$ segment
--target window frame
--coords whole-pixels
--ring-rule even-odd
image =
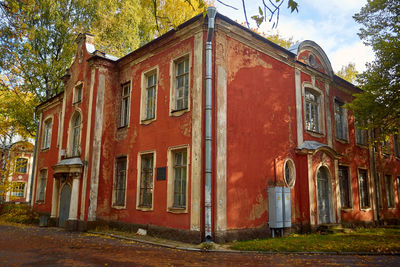
[[[396,158],[400,158],[400,139],[398,134],[394,134],[393,137],[394,153],[394,154]]]
[[[16,157],[15,164],[15,173],[18,174],[27,174],[28,172],[28,167],[29,159],[25,157],[18,157],[17,159]],[[18,165],[19,165],[18,160],[22,160],[21,159],[25,161],[24,167],[23,168],[25,168],[25,171],[20,171],[21,166],[20,168]]]
[[[121,155],[117,157],[116,157],[114,161],[113,181],[112,194],[112,200],[111,207],[117,209],[124,209],[126,208],[127,198],[127,187],[128,173],[129,163],[128,156],[126,155]],[[117,191],[122,189],[118,188],[117,189],[117,184],[121,185],[122,184],[124,192],[123,193],[123,204],[115,202],[117,201]],[[121,169],[121,171],[124,171],[124,183],[119,183],[120,176],[119,175],[120,171],[119,166],[119,162],[123,162],[124,160],[125,166],[125,170]]]
[[[83,90],[83,82],[81,81],[76,84],[73,91],[73,105],[78,104],[82,102]]]
[[[348,131],[348,118],[347,109],[344,108],[344,103],[341,101],[335,98],[334,101],[334,109],[335,129],[335,136],[337,140],[348,142],[349,138]]]
[[[360,210],[367,210],[371,209],[371,200],[370,191],[369,178],[368,171],[367,169],[359,168],[358,171],[358,178],[359,196],[359,202]],[[363,203],[362,198],[362,191],[363,189],[361,185],[361,171],[364,172],[365,172],[365,183],[367,187],[366,189],[367,189],[366,191],[368,199],[367,198],[368,205],[363,206],[362,203]]]
[[[26,188],[26,184],[25,182],[21,182],[17,181],[19,182],[13,182],[13,184],[11,192],[11,196],[17,198],[15,199],[25,198]],[[23,189],[18,191],[14,191],[16,187],[20,186],[18,185],[23,185]],[[18,193],[21,194],[22,192],[22,195],[17,195]]]
[[[188,193],[190,177],[189,178],[190,164],[190,149],[189,145],[183,145],[181,146],[170,147],[168,150],[168,168],[167,191],[167,211],[173,213],[188,213],[189,203]],[[186,155],[185,190],[184,189],[185,195],[185,206],[178,207],[174,205],[175,193],[175,153],[183,152],[185,150]]]
[[[71,157],[80,157],[82,152],[81,149],[81,143],[83,123],[83,117],[80,111],[79,110],[75,110],[70,119],[69,130],[68,134],[69,134],[68,140],[69,142],[69,148],[68,150],[69,154],[67,154]],[[75,125],[75,121],[76,121],[79,116],[80,121],[79,125]],[[75,135],[77,130],[79,130],[78,134],[79,136]]]
[[[156,151],[154,150],[150,150],[152,151],[147,151],[139,152],[137,158],[137,188],[136,209],[139,210],[146,211],[150,211],[154,210],[154,197],[155,187],[156,157]],[[152,189],[151,198],[151,205],[149,206],[143,205],[141,202],[141,189],[142,175],[143,175],[142,171],[142,167],[143,159],[150,156],[151,154],[152,160],[151,186],[152,185],[151,191]]]
[[[47,184],[48,176],[48,170],[47,168],[43,168],[45,169],[41,169],[38,173],[39,175],[39,179],[37,180],[36,191],[36,203],[43,204],[45,203],[46,193]],[[43,196],[43,199],[41,199],[41,196]],[[43,193],[42,191],[43,188]]]
[[[363,146],[367,146],[368,144],[368,134],[367,130],[358,128],[359,127],[355,126],[355,139],[356,145]],[[364,141],[366,142],[362,143],[364,139],[366,140]]]
[[[53,121],[53,117],[49,116],[51,117],[47,117],[44,121],[43,119],[43,129],[42,140],[42,144],[41,149],[44,150],[50,149],[51,145],[52,133]],[[49,125],[51,126],[48,126]]]
[[[119,123],[119,127],[117,128],[122,128],[130,126],[129,125],[130,120],[131,96],[132,88],[131,81],[129,81],[122,84],[121,85],[121,97],[120,106]],[[128,91],[127,94],[123,94],[125,93],[125,88],[128,87]]]
[[[347,165],[342,164],[338,165],[338,176],[340,195],[339,194],[340,199],[341,209],[346,210],[352,210],[354,205],[353,203],[352,188],[351,168]],[[348,190],[347,195],[348,193],[348,199],[349,205],[347,206],[343,205],[342,193],[343,189],[342,184],[343,186],[342,180],[340,174],[340,170],[341,168],[345,168],[347,171],[347,184]]]
[[[296,169],[295,164],[292,158],[288,158],[284,161],[283,168],[283,175],[285,183],[289,188],[293,188],[295,184],[296,180]],[[292,177],[291,181],[288,182],[287,179],[287,171],[286,167],[288,166],[290,174]]]
[[[156,66],[142,73],[141,82],[141,93],[140,116],[140,123],[143,124],[148,124],[156,120],[157,116],[157,102],[159,78],[159,70],[158,66]],[[153,88],[154,92],[153,99],[153,116],[149,117],[147,113],[148,109],[148,91],[150,87]],[[154,74],[156,78],[155,84],[149,87],[148,85],[148,81],[149,77],[153,76]]]
[[[313,86],[312,86],[307,85],[303,86],[303,98],[304,120],[304,127],[305,131],[311,134],[316,134],[319,136],[324,135],[324,108],[323,110],[324,97],[323,92],[319,89]],[[315,106],[316,106],[317,116],[317,123],[318,129],[314,130],[309,127],[308,125],[309,119],[308,121],[307,110],[309,109],[307,105],[312,102]],[[310,94],[317,98],[317,100],[313,102],[308,100],[307,98],[307,94]],[[311,110],[310,111],[312,114]]]
[[[395,198],[394,185],[394,181],[393,176],[389,174],[385,174],[384,177],[386,201],[387,207],[388,209],[392,209],[395,208]],[[389,185],[388,183],[389,180]]]
[[[188,52],[175,58],[171,60],[170,69],[170,116],[179,116],[189,111],[191,107],[191,83],[192,61],[192,53]],[[188,71],[180,75],[188,75],[187,81],[187,107],[182,108],[178,109],[176,101],[177,101],[177,67],[179,63],[186,61],[187,59],[188,65]]]

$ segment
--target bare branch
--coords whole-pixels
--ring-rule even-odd
[[[231,8],[235,10],[237,10],[239,9],[235,7],[227,4],[221,1],[222,0],[218,0],[216,1],[223,5]]]

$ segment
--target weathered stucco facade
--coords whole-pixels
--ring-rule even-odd
[[[34,185],[34,208],[51,216],[58,225],[81,230],[95,223],[108,223],[133,228],[139,227],[171,237],[197,242],[203,241],[207,221],[205,217],[206,113],[206,65],[211,64],[212,75],[211,156],[211,232],[213,240],[222,241],[268,235],[268,187],[276,186],[289,187],[291,196],[291,220],[293,228],[308,229],[325,223],[373,223],[378,220],[398,219],[400,215],[399,190],[400,163],[398,156],[397,141],[393,140],[390,154],[381,155],[367,146],[366,133],[355,129],[353,115],[342,106],[352,100],[352,94],[360,92],[358,88],[334,75],[328,58],[322,49],[312,41],[305,41],[287,50],[263,38],[218,13],[213,34],[211,62],[206,61],[207,17],[198,16],[122,58],[118,59],[95,50],[91,35],[79,35],[75,60],[64,77],[65,91],[40,105],[38,109],[41,115]],[[381,175],[375,180],[374,168]],[[376,180],[380,182],[378,198]],[[376,200],[382,202],[379,209]]]

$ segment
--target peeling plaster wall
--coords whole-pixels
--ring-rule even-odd
[[[295,107],[295,77],[293,68],[277,60],[272,58],[252,47],[227,36],[227,82],[227,173],[227,229],[236,229],[254,227],[260,227],[268,222],[268,204],[267,187],[275,184],[280,186],[284,185],[283,176],[283,163],[287,156],[293,158],[296,133],[295,109],[288,107]],[[292,190],[292,199],[296,191]],[[293,204],[297,200],[293,199]]]

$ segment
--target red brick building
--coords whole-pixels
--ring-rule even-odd
[[[197,242],[209,237],[218,241],[269,235],[268,187],[290,187],[291,227],[308,228],[328,223],[365,223],[400,218],[399,189],[400,164],[398,144],[391,141],[390,153],[382,156],[369,150],[367,133],[356,129],[353,115],[342,106],[352,100],[352,95],[361,91],[355,86],[334,75],[328,57],[315,42],[305,41],[287,50],[252,32],[220,14],[216,14],[215,20],[198,16],[131,53],[118,59],[96,50],[91,35],[78,35],[76,58],[64,77],[65,91],[40,105],[37,110],[41,114],[34,186],[34,208],[49,215],[61,226],[83,229],[92,223],[101,221],[126,226],[144,228],[148,231]],[[380,177],[374,180],[374,165]]]
[[[6,186],[3,188],[6,192],[2,201],[20,203],[29,201],[33,166],[33,154],[34,146],[30,142],[24,141],[20,141],[14,143],[9,146],[0,148],[0,163],[1,167],[0,174],[0,179],[5,179],[9,182],[3,183]]]

